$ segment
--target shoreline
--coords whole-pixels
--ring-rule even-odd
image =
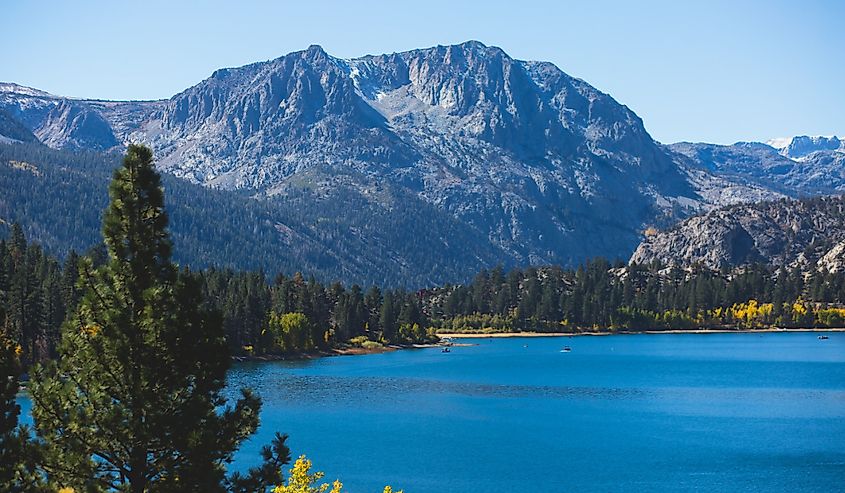
[[[381,354],[400,350],[433,348],[446,346],[442,341],[437,343],[400,345],[386,345],[379,347],[368,349],[361,347],[346,347],[300,353],[280,354],[269,354],[253,356],[240,355],[238,356],[232,356],[232,361],[237,363],[256,362],[291,361],[298,361],[316,359],[326,357],[351,356],[377,354]]]
[[[806,332],[845,332],[845,326],[835,328],[773,328],[751,329],[691,329],[687,330],[675,329],[666,330],[620,331],[549,332],[536,332],[532,331],[518,332],[474,333],[438,333],[438,337],[453,339],[482,338],[519,338],[552,337],[595,336],[630,335],[690,334],[712,334],[735,333],[782,333],[795,332],[799,333]]]
[[[511,338],[566,337],[598,337],[620,335],[704,334],[747,333],[794,333],[845,332],[845,327],[827,328],[774,328],[748,329],[681,329],[659,330],[625,331],[539,332],[533,331],[513,332],[477,333],[437,333],[442,340],[436,343],[401,345],[387,345],[370,349],[359,347],[347,347],[318,351],[289,354],[271,354],[256,356],[232,356],[232,361],[237,363],[310,360],[326,357],[351,356],[381,354],[400,350],[419,349],[454,346],[472,346],[477,344],[465,343],[450,343],[443,339],[478,339]]]

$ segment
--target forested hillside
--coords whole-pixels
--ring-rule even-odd
[[[351,346],[377,347],[384,344],[406,344],[433,341],[433,332],[503,332],[526,331],[563,332],[716,328],[805,327],[837,327],[845,325],[845,272],[817,272],[807,276],[802,270],[756,266],[733,271],[667,269],[657,265],[612,265],[601,258],[571,271],[555,267],[505,271],[501,267],[480,272],[470,284],[438,287],[411,292],[336,283],[324,284],[299,274],[269,278],[262,272],[222,270],[183,271],[182,275],[199,279],[207,305],[221,314],[230,351],[235,355],[292,354]],[[24,363],[55,357],[61,322],[78,300],[79,255],[70,254],[64,264],[44,253],[39,245],[27,242],[20,228],[15,225],[10,239],[0,241],[0,330],[19,343]],[[104,259],[103,251],[97,248],[87,254],[95,266]]]
[[[465,279],[483,267],[510,258],[477,233],[425,203],[386,185],[372,189],[378,200],[367,200],[355,193],[349,193],[340,179],[330,193],[319,194],[306,189],[285,198],[255,199],[243,192],[208,189],[163,173],[177,263],[197,269],[213,267],[292,274],[300,270],[327,282],[333,280],[390,286],[420,286]],[[102,211],[107,202],[107,185],[120,157],[88,151],[57,151],[38,144],[0,145],[0,236],[8,236],[10,224],[20,222],[28,237],[40,243],[46,251],[63,259],[71,249],[82,252],[101,241],[100,227]],[[350,208],[359,212],[349,215]]]

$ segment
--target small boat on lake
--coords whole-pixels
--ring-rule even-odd
[[[571,347],[569,346],[564,346],[564,348],[560,351],[566,353],[571,352]]]
[[[449,353],[451,352],[449,347],[445,347],[440,351],[443,353]]]
[[[818,338],[820,340],[825,340],[829,339],[829,336],[825,335],[819,335]]]

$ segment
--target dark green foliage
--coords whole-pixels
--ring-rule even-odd
[[[0,240],[0,333],[4,333],[22,348],[21,360],[25,367],[34,362],[55,356],[56,345],[58,340],[58,328],[62,321],[66,310],[64,295],[73,296],[70,291],[63,291],[61,266],[55,259],[44,254],[39,245],[27,243],[20,227],[14,224],[9,241]]]
[[[641,329],[678,328],[718,324],[716,320],[695,320],[698,313],[755,299],[774,304],[775,320],[780,316],[784,325],[797,324],[784,315],[783,303],[791,303],[799,297],[809,301],[837,306],[845,300],[845,274],[817,273],[806,282],[801,271],[757,266],[731,272],[698,268],[691,271],[639,265],[612,268],[608,262],[598,259],[576,269],[536,268],[504,272],[499,268],[480,273],[472,284],[461,286],[450,286],[414,292],[368,288],[364,295],[358,286],[325,285],[297,274],[290,277],[279,274],[271,284],[263,273],[213,269],[183,274],[195,278],[202,289],[204,307],[222,313],[227,346],[233,354],[263,354],[281,351],[268,329],[270,314],[301,313],[308,317],[310,334],[304,347],[288,348],[294,352],[340,345],[359,336],[389,343],[412,343],[399,332],[402,326],[436,327],[451,330],[512,330]],[[18,231],[10,241],[0,241],[0,320],[21,344],[27,362],[53,357],[64,307],[74,305],[80,291],[69,282],[78,271],[76,254],[70,254],[63,268],[53,259],[44,255],[36,245],[27,245]],[[805,322],[811,325],[817,322],[809,318]]]
[[[18,425],[18,419],[20,408],[15,401],[20,373],[20,365],[15,345],[1,333],[0,336],[0,491],[13,491],[20,486],[20,472],[23,465],[23,442]]]
[[[286,443],[287,435],[276,433],[270,445],[263,447],[261,453],[263,462],[261,466],[253,469],[247,474],[234,473],[226,480],[226,491],[230,493],[254,493],[267,491],[267,485],[278,485],[283,484],[282,467],[291,461],[290,451]]]
[[[0,108],[0,136],[23,142],[37,142],[38,140],[36,136],[22,123],[13,117],[9,112],[4,109]]]
[[[363,334],[367,320],[367,314],[361,289],[358,285],[353,285],[349,291],[345,291],[341,286],[337,297],[337,303],[335,307],[336,336],[341,340],[345,341],[353,337],[351,334]]]
[[[399,307],[400,303],[397,302],[397,298],[401,297],[399,293],[385,292],[382,306],[380,310],[379,323],[384,339],[388,341],[396,341],[398,338],[398,325]]]
[[[203,287],[205,301],[209,307],[223,314],[223,323],[230,350],[238,352],[245,346],[269,347],[272,342],[268,339],[263,341],[261,332],[267,325],[267,320],[271,307],[271,293],[266,280],[262,273],[209,269],[209,270],[195,274]]]
[[[29,493],[39,493],[48,491],[36,469],[36,462],[39,451],[30,438],[29,428],[19,425],[20,406],[15,401],[22,369],[20,359],[22,348],[0,331],[0,491],[14,493],[24,492]]]
[[[596,259],[574,270],[563,270],[558,267],[510,271],[505,277],[498,271],[494,277],[482,272],[471,285],[441,288],[426,294],[423,305],[434,325],[446,331],[543,331],[643,329],[686,329],[735,323],[724,314],[728,308],[753,300],[772,304],[775,323],[784,326],[831,326],[813,315],[815,308],[829,320],[837,320],[838,314],[819,311],[827,306],[841,307],[845,299],[845,274],[814,273],[806,283],[801,269],[774,269],[759,265],[730,271],[716,272],[700,267],[686,271],[654,265],[611,266],[606,260]],[[799,321],[784,315],[784,304],[791,304],[800,298],[811,301],[810,311]],[[712,313],[721,308],[719,316]]]
[[[313,279],[306,282],[300,274],[289,277],[277,275],[274,284],[269,284],[264,273],[209,269],[197,272],[183,271],[179,276],[185,283],[192,279],[201,291],[202,307],[221,314],[226,343],[230,352],[237,355],[246,353],[261,354],[279,352],[273,337],[268,331],[270,314],[303,313],[309,321],[308,344],[289,350],[296,352],[311,349],[326,349],[332,344],[343,344],[350,339],[364,335],[371,340],[400,343],[399,327],[403,322],[428,327],[428,317],[422,310],[423,293],[409,293],[402,291],[383,291],[372,285],[364,295],[360,286],[354,285],[348,289],[337,282],[327,287]],[[53,258],[43,254],[37,244],[28,244],[16,226],[15,241],[0,241],[0,324],[22,347],[25,366],[55,357],[60,336],[60,328],[68,307],[75,307],[81,298],[82,290],[76,283],[82,265],[90,274],[105,263],[98,248],[81,257],[71,251],[63,266]],[[327,342],[326,331],[333,335]]]
[[[257,429],[260,400],[246,389],[234,406],[227,406],[221,394],[230,362],[220,315],[203,307],[201,286],[195,277],[179,272],[170,261],[171,245],[166,228],[168,221],[158,174],[153,169],[151,152],[146,147],[130,146],[122,167],[116,170],[109,191],[111,201],[102,226],[109,257],[98,269],[88,260],[78,263],[82,299],[63,326],[59,360],[35,368],[31,391],[34,417],[42,451],[39,465],[52,487],[72,487],[77,491],[223,491],[227,484],[226,467],[238,445]],[[267,472],[255,470],[250,474],[256,481]]]
[[[383,300],[382,291],[376,286],[372,286],[368,290],[364,298],[364,305],[367,330],[371,333],[381,333],[380,316]]]
[[[468,278],[473,271],[508,256],[490,243],[486,236],[463,225],[449,215],[412,194],[378,185],[379,203],[366,199],[357,190],[334,185],[325,194],[293,188],[277,198],[255,199],[246,193],[209,189],[166,174],[161,177],[167,193],[167,207],[176,263],[196,270],[211,267],[286,273],[307,272],[323,281],[337,280],[364,285],[416,286]],[[100,216],[108,201],[106,184],[119,159],[117,155],[53,150],[36,143],[0,146],[0,219],[21,224],[29,236],[53,254],[63,257],[71,250],[83,252],[100,241]],[[0,238],[8,234],[8,224],[0,223]]]

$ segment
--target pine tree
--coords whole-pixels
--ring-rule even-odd
[[[416,298],[413,293],[408,293],[400,292],[398,295],[399,299],[402,304],[399,311],[398,320],[399,325],[406,325],[411,326],[415,324],[422,326],[424,325],[424,318],[419,306]]]
[[[395,342],[398,337],[398,327],[397,320],[399,315],[399,311],[397,306],[396,293],[386,292],[384,295],[384,300],[381,307],[381,312],[379,318],[379,322],[383,332],[383,338],[389,342]]]
[[[170,261],[171,249],[162,191],[149,148],[131,145],[109,188],[110,204],[105,215],[103,229],[108,255],[104,265],[95,269],[90,260],[81,262],[79,286],[84,291],[79,305],[64,322],[59,361],[35,369],[31,392],[37,431],[44,444],[42,467],[53,487],[71,487],[78,491],[225,491],[225,466],[240,443],[257,429],[260,400],[245,389],[235,405],[219,410],[227,403],[221,394],[229,361],[220,316],[204,310],[199,283],[190,276],[181,274]],[[283,461],[286,449],[280,436],[270,460]],[[278,473],[254,470],[251,479],[279,480]],[[232,481],[243,486],[245,478],[237,477]]]
[[[17,346],[0,333],[0,491],[13,491],[20,490],[20,472],[22,467],[23,447],[24,443],[18,425],[18,417],[20,413],[20,408],[15,401],[20,373]]]
[[[490,280],[488,272],[485,270],[481,270],[476,276],[472,284],[472,311],[476,311],[480,313],[489,313],[490,309],[490,301],[489,297],[490,287]]]
[[[312,277],[307,284],[306,291],[303,296],[308,298],[310,310],[305,312],[311,321],[311,338],[315,347],[327,347],[328,342],[324,335],[329,328],[331,316],[331,302],[327,297],[325,289]]]
[[[369,333],[369,337],[375,341],[378,337],[376,334],[380,334],[381,330],[381,326],[379,322],[379,317],[383,300],[381,290],[376,286],[371,286],[368,290],[364,298],[364,303],[366,311],[367,321],[367,326]]]

